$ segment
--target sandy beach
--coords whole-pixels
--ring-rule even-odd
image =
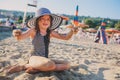
[[[30,51],[32,47],[31,41],[30,39],[26,39],[22,41],[18,41],[13,37],[11,32],[0,32],[0,74],[0,80],[120,80],[120,45],[118,44],[109,44],[105,45],[105,44],[94,43],[93,40],[89,39],[82,38],[78,36],[75,38],[67,41],[56,39],[51,39],[50,47],[49,49],[50,53],[49,54],[49,58],[54,59],[63,60],[67,60],[71,62],[71,65],[77,65],[77,67],[73,67],[72,69],[58,72],[41,72],[34,74],[30,74],[26,73],[23,71],[12,74],[6,75],[2,72],[3,68],[11,65],[20,64],[26,64],[30,56]]]

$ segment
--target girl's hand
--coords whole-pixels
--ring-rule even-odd
[[[21,35],[22,33],[23,32],[19,29],[13,30],[13,33],[12,33],[14,37],[17,37]]]
[[[73,32],[73,34],[75,34],[79,31],[78,27],[73,27],[71,28]]]
[[[74,25],[68,25],[67,28],[71,28],[71,29],[75,35],[79,30],[78,27],[74,27]]]

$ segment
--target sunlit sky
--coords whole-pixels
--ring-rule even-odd
[[[120,0],[38,0],[38,4],[36,5],[38,5],[37,9],[43,7],[45,7],[51,10],[52,13],[66,14],[73,15],[75,14],[76,5],[79,5],[79,16],[85,16],[98,17],[107,18],[116,19],[120,19]],[[27,11],[31,12],[29,11],[35,12],[36,10],[36,8],[32,7],[26,7],[27,3],[32,3],[32,0],[0,0],[0,9],[10,10],[25,11],[27,8]]]

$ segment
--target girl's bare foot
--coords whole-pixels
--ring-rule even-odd
[[[25,67],[24,66],[17,65],[13,66],[9,67],[11,68],[5,69],[5,73],[7,74],[11,74],[17,72],[19,72],[25,70]]]
[[[32,74],[39,72],[39,70],[34,69],[31,67],[30,67],[24,72]]]

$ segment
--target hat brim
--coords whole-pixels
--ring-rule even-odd
[[[48,14],[49,15],[52,17],[52,25],[50,26],[50,30],[53,30],[59,27],[62,22],[63,19],[62,17],[54,14]],[[36,20],[38,17],[35,17],[29,20],[29,21],[27,22],[27,27],[29,27],[29,28],[34,28],[36,24]],[[47,15],[47,14],[46,14]],[[39,17],[40,17],[40,16]]]

